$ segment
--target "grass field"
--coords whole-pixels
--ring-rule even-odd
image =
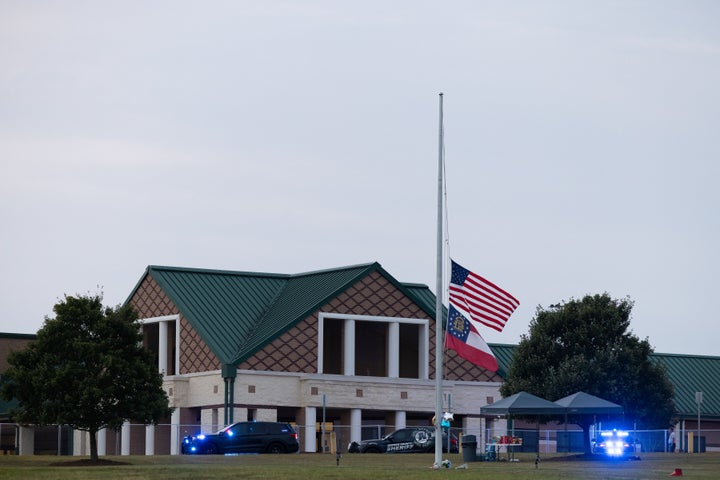
[[[434,456],[430,454],[342,455],[337,466],[335,455],[317,454],[214,456],[155,456],[101,457],[122,464],[103,466],[77,466],[78,457],[34,456],[0,456],[0,479],[100,479],[104,480],[125,479],[335,479],[457,479],[486,478],[494,480],[527,479],[655,479],[666,478],[677,468],[682,470],[683,477],[695,479],[720,479],[720,453],[686,454],[658,454],[644,454],[639,460],[602,461],[546,456],[536,466],[534,454],[518,454],[518,462],[469,462],[466,469],[456,469],[463,464],[461,455],[445,455],[453,463],[450,469],[432,470]]]

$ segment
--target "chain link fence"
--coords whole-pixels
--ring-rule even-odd
[[[517,453],[553,454],[558,453],[583,453],[585,448],[584,432],[576,427],[570,425],[556,429],[465,429],[451,426],[449,432],[461,441],[464,436],[471,435],[476,438],[478,454],[490,449],[506,451],[508,443],[512,443],[512,450]],[[302,452],[306,452],[308,446],[318,453],[345,454],[355,429],[348,425],[328,423],[323,430],[319,422],[315,428],[302,425],[295,425]],[[148,431],[145,425],[133,424],[122,430],[107,430],[97,438],[105,444],[98,446],[100,453],[106,455],[145,455]],[[33,453],[45,455],[72,455],[78,453],[75,444],[77,437],[69,426],[45,426],[33,428]],[[210,425],[159,424],[152,431],[154,455],[163,455],[181,451],[181,443],[184,436],[217,431],[221,427]],[[676,452],[693,452],[720,451],[720,430],[703,430],[699,431],[677,431]],[[668,452],[668,432],[664,430],[630,430],[628,439],[635,447],[635,452]],[[0,425],[0,454],[9,455],[20,453],[20,425],[5,423]],[[361,440],[381,438],[397,430],[396,426],[385,424],[363,424],[359,429]],[[177,441],[176,450],[171,447],[172,441]],[[123,434],[128,435],[123,443]],[[592,431],[590,441],[594,440]]]

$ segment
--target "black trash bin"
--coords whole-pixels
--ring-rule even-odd
[[[466,435],[462,437],[461,445],[462,443],[462,456],[463,462],[473,462],[477,461],[477,457],[476,453],[477,447],[477,441],[475,435]]]

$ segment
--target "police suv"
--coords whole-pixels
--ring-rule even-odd
[[[380,439],[365,440],[360,442],[351,442],[348,446],[348,453],[430,453],[435,451],[435,428],[427,426],[422,426],[418,427],[409,427],[397,430],[386,436]],[[458,452],[458,442],[456,436],[450,435],[450,452],[454,453]],[[448,451],[448,434],[443,430],[443,440],[442,444],[444,453]]]

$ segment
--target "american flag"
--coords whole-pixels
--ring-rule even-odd
[[[512,295],[491,282],[459,265],[455,261],[451,261],[452,267],[449,289],[449,303],[466,316],[478,328],[478,323],[498,331],[502,331],[508,319],[519,305],[519,301]]]

